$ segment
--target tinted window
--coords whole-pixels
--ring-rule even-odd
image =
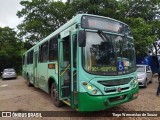
[[[33,50],[29,52],[27,54],[27,64],[33,64]],[[24,59],[24,58],[23,57],[23,59]]]
[[[28,63],[33,64],[33,49],[30,53],[30,61],[29,59],[30,62]]]
[[[49,43],[49,61],[58,60],[58,37],[57,36],[53,38],[52,38]]]
[[[42,51],[41,53],[42,49],[41,48],[43,47],[39,46],[39,62],[42,62]]]
[[[76,64],[77,54],[76,55],[77,51],[77,35],[73,35],[73,39],[72,37],[73,41],[73,64],[74,68],[76,68]]]
[[[39,55],[39,61],[42,62],[47,62],[48,60],[48,41],[44,43],[40,46]]]
[[[151,70],[149,66],[147,66],[146,69],[146,71],[150,71]]]
[[[30,52],[28,52],[27,55],[27,64],[31,63],[29,62],[30,60]]]

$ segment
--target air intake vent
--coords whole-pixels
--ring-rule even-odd
[[[121,95],[123,96],[112,97],[114,98],[109,98],[109,101],[112,102],[119,101],[120,100],[124,100],[125,99],[127,95]]]
[[[98,81],[99,83],[105,86],[115,86],[127,84],[133,79],[131,76],[130,78],[118,79],[112,80],[102,81]]]

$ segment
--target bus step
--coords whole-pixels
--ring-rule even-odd
[[[69,88],[71,86],[61,86],[61,88]]]
[[[69,97],[62,97],[63,100],[67,100],[71,98]]]

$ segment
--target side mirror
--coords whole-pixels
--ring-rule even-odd
[[[85,30],[80,30],[82,31],[79,31],[78,35],[78,39],[79,47],[85,47],[86,45],[86,34]]]

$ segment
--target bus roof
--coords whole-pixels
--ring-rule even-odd
[[[128,25],[120,21],[107,17],[97,15],[89,14],[79,14],[77,15],[70,20],[55,31],[49,35],[41,41],[39,42],[31,48],[24,53],[25,54],[30,51],[34,49],[36,47],[40,45],[48,40],[56,35],[58,35],[58,34],[72,25],[76,23],[78,24],[79,22],[79,25],[81,21],[81,17],[84,15],[92,16],[104,18],[116,21],[117,22],[124,24],[128,26]]]

